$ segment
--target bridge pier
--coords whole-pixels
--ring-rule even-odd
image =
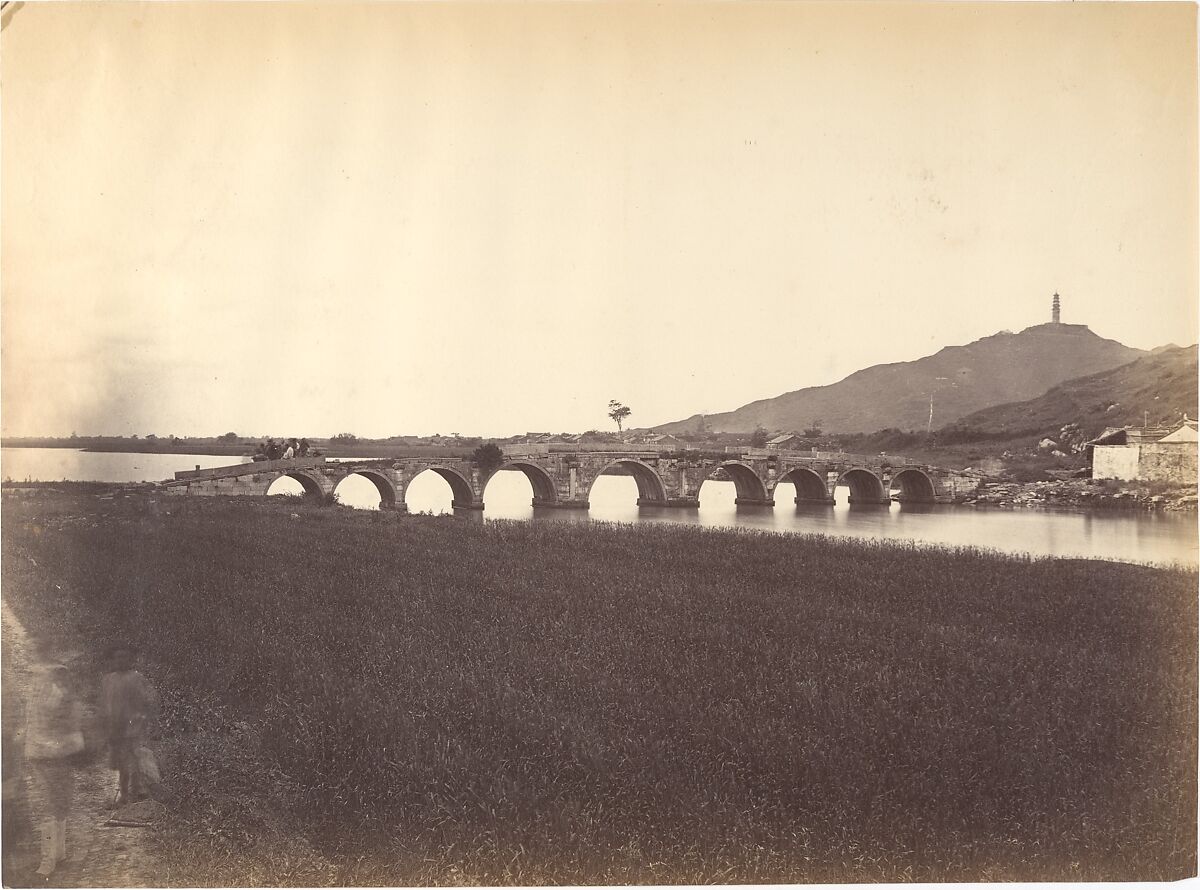
[[[821,497],[806,497],[798,496],[794,498],[794,503],[798,505],[807,504],[820,504],[833,505],[836,503],[835,498],[831,496]]]
[[[774,506],[775,502],[773,498],[740,497],[735,497],[734,501],[735,505],[760,506]]]
[[[451,505],[453,510],[480,511],[484,511],[484,502],[480,499],[475,498],[470,501],[452,500]]]

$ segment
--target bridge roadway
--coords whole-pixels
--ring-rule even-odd
[[[823,453],[750,450],[743,452],[568,451],[551,452],[544,448],[524,450],[519,447],[505,449],[505,462],[495,470],[485,473],[467,457],[438,459],[423,457],[372,460],[328,461],[324,457],[259,462],[175,473],[175,479],[160,483],[165,492],[183,495],[265,495],[276,480],[286,476],[299,482],[307,495],[318,498],[331,494],[343,479],[355,474],[370,480],[380,492],[381,508],[406,511],[405,492],[412,480],[425,471],[434,471],[450,484],[454,509],[483,510],[485,485],[495,472],[520,471],[527,476],[533,491],[534,507],[587,509],[592,485],[600,475],[632,475],[638,487],[638,506],[698,507],[700,487],[709,478],[732,480],[736,488],[736,504],[773,505],[776,488],[782,483],[794,483],[797,503],[832,503],[835,486],[847,485],[853,504],[890,504],[893,499],[910,502],[949,503],[973,493],[984,477],[978,473],[937,468],[894,457]]]

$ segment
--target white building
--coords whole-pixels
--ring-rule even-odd
[[[1197,481],[1197,454],[1198,440],[1196,421],[1186,421],[1172,432],[1151,442],[1140,441],[1140,436],[1126,437],[1127,444],[1097,444],[1093,447],[1092,474],[1093,479],[1114,479],[1128,481],[1156,481],[1195,485]],[[1105,436],[1110,441],[1113,436]]]

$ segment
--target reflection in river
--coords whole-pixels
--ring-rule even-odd
[[[460,511],[464,518],[564,521],[669,522],[863,538],[911,540],[948,546],[982,547],[1041,556],[1081,556],[1129,561],[1198,564],[1196,516],[1190,515],[1116,511],[1090,512],[980,508],[945,505],[850,505],[844,486],[835,491],[836,504],[794,504],[794,486],[782,483],[776,490],[774,507],[735,505],[734,483],[709,481],[701,488],[699,508],[637,507],[637,485],[631,477],[601,476],[591,491],[589,510],[533,509],[531,488],[522,472],[499,472],[486,486],[484,512]],[[410,484],[405,501],[412,512],[451,513],[449,486],[433,472],[425,472]],[[342,504],[377,510],[380,495],[365,478],[349,477],[337,487]]]
[[[783,483],[776,491],[774,507],[735,505],[733,483],[709,481],[701,489],[699,509],[637,507],[636,483],[631,477],[601,476],[591,491],[589,511],[532,508],[532,489],[521,471],[504,471],[492,478],[484,494],[485,512],[467,511],[468,518],[567,521],[667,522],[763,529],[778,532],[821,534],[871,539],[900,539],[940,545],[984,547],[1043,556],[1080,556],[1128,561],[1198,564],[1196,515],[1117,511],[1087,512],[918,505],[850,506],[844,489],[838,489],[836,505],[795,504],[793,486]],[[5,478],[17,480],[156,481],[171,477],[176,470],[229,465],[237,458],[180,454],[91,453],[67,449],[5,449],[0,452],[0,468]],[[410,512],[450,513],[449,485],[433,472],[425,472],[411,482],[405,497]],[[379,509],[379,492],[365,477],[351,476],[337,486],[340,502],[364,509]],[[299,483],[284,478],[272,486],[271,493],[300,492]]]

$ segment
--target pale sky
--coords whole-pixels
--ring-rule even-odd
[[[1063,319],[1138,348],[1197,341],[1197,172],[1195,4],[447,4],[26,4],[9,17],[2,37],[2,430],[8,435],[124,434],[480,434],[609,428],[608,400],[628,403],[633,426],[653,425],[839,379],[867,365],[918,358],[944,347],[1049,320],[1051,293],[1063,294]]]

